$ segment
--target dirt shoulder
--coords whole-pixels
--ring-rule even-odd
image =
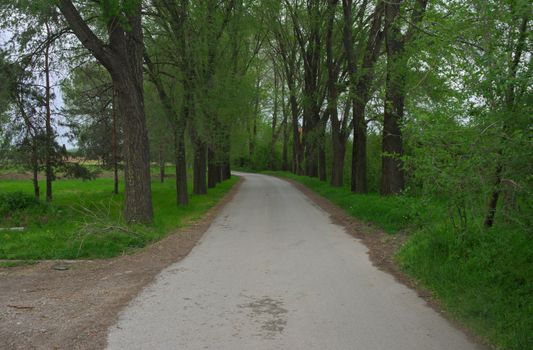
[[[390,274],[399,282],[416,291],[419,297],[425,300],[428,306],[432,308],[440,314],[446,319],[456,328],[464,333],[481,349],[491,349],[493,348],[464,326],[460,322],[444,311],[442,306],[439,301],[435,298],[431,292],[424,288],[406,274],[395,261],[395,254],[408,239],[408,235],[404,232],[399,232],[393,235],[388,234],[382,230],[370,224],[367,224],[357,220],[327,199],[319,195],[304,185],[291,179],[278,177],[290,183],[302,192],[317,205],[329,214],[332,221],[333,222],[344,227],[347,233],[361,241],[368,249],[368,254],[371,261],[377,268]]]
[[[45,261],[32,266],[23,266],[11,268],[0,268],[0,349],[103,349],[106,345],[107,328],[116,322],[119,311],[133,299],[143,287],[150,283],[161,270],[185,257],[197,243],[220,211],[234,197],[243,181],[242,177],[231,191],[214,207],[207,212],[203,219],[132,255],[127,255],[111,259],[78,261]],[[65,265],[68,270],[60,270]]]

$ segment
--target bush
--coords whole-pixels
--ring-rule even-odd
[[[11,212],[28,208],[37,205],[38,203],[34,196],[20,191],[15,192],[0,193],[0,215],[4,215]]]
[[[86,180],[92,180],[96,179],[99,174],[101,173],[98,169],[94,170],[90,170],[90,169],[77,163],[66,163],[63,167],[64,177],[66,178]]]
[[[448,225],[441,224],[417,231],[399,252],[398,258],[402,265],[410,274],[418,279],[427,287],[435,292],[446,308],[478,332],[506,349],[533,349],[533,337],[531,331],[533,324],[533,251],[530,241],[531,237],[525,231],[495,228],[489,231],[473,228],[463,232],[458,232]]]

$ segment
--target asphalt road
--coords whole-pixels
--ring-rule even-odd
[[[282,349],[411,350],[478,349],[463,333],[454,328],[411,290],[395,281],[393,277],[375,268],[370,262],[364,246],[330,221],[328,215],[287,182],[269,176],[245,174],[246,180],[232,202],[227,205],[188,257],[164,270],[153,284],[148,287],[121,313],[118,323],[109,330],[108,341],[109,349],[202,349],[231,350],[252,349]]]

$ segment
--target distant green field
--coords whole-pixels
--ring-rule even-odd
[[[5,213],[0,218],[0,227],[25,227],[25,231],[0,231],[0,259],[22,259],[27,260],[48,259],[107,258],[131,251],[163,238],[174,230],[202,217],[205,212],[219,201],[224,194],[239,180],[235,177],[218,185],[215,189],[210,189],[208,195],[201,196],[191,195],[189,205],[185,207],[177,207],[175,197],[174,179],[170,178],[161,184],[155,177],[152,183],[153,201],[155,217],[153,224],[147,226],[141,225],[127,226],[122,217],[123,187],[118,195],[112,194],[113,180],[109,178],[100,178],[92,181],[70,180],[58,180],[53,183],[54,200],[51,204],[40,202],[26,208]],[[0,180],[0,194],[19,191],[32,195],[32,183],[28,180]],[[41,182],[41,192],[44,193],[45,183]]]

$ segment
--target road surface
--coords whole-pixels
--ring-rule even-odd
[[[364,246],[330,221],[328,215],[286,181],[262,175],[243,174],[246,180],[233,200],[224,209],[189,256],[164,270],[152,285],[148,286],[120,315],[118,323],[108,331],[108,349],[197,349],[236,350],[282,349],[323,350],[328,349],[359,350],[455,350],[478,349],[464,334],[454,328],[420,299],[415,292],[396,282],[392,276],[375,268],[369,260]]]

